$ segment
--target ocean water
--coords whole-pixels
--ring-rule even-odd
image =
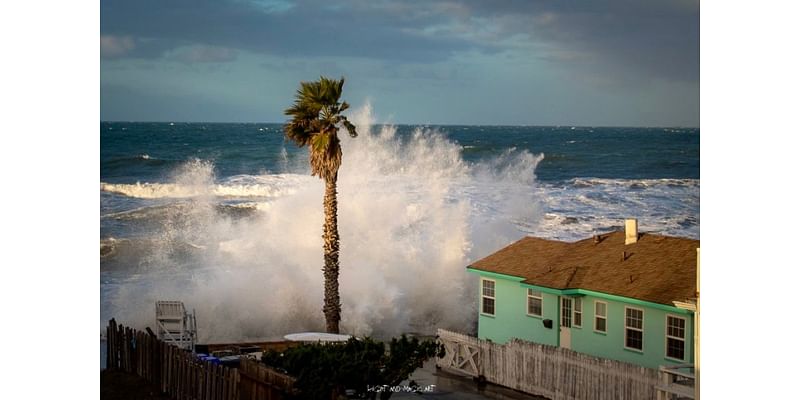
[[[355,139],[343,134],[343,164],[339,174],[339,220],[343,332],[384,337],[406,332],[431,333],[437,326],[469,332],[475,329],[476,279],[464,271],[466,265],[528,234],[570,241],[621,228],[625,217],[638,217],[641,231],[699,239],[700,201],[699,128],[654,128],[380,125],[373,120],[368,106],[352,114],[360,135]],[[180,300],[196,311],[201,342],[275,338],[294,331],[324,330],[322,311],[322,181],[309,175],[307,152],[284,140],[280,124],[162,123],[101,122],[100,233],[101,328],[112,317],[124,324],[142,328],[154,325],[154,301],[162,299]]]

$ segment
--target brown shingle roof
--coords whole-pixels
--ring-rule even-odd
[[[563,242],[531,237],[526,237],[470,265],[474,269],[525,278],[524,283],[558,289],[584,289],[669,305],[674,301],[685,301],[695,297],[696,264],[696,250],[700,245],[698,240],[641,233],[637,243],[625,245],[625,233],[618,231],[600,236],[601,241],[595,245],[593,238],[572,242]],[[623,262],[623,252],[628,255]]]

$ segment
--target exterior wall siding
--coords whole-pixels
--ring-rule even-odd
[[[527,289],[520,286],[519,282],[497,277],[481,276],[481,279],[490,279],[496,282],[495,287],[496,299],[494,316],[488,316],[482,313],[479,305],[479,320],[478,337],[482,339],[488,339],[501,344],[508,342],[511,338],[516,338],[554,346],[558,346],[558,310],[555,306],[557,302],[557,296],[543,292],[543,309],[541,318],[527,315]],[[543,319],[551,319],[553,324],[551,329],[544,328]],[[478,284],[478,301],[482,301],[481,296],[482,284]]]
[[[582,327],[571,327],[571,349],[595,356],[632,363],[651,368],[657,368],[661,365],[693,363],[693,314],[678,311],[672,312],[640,304],[628,303],[617,300],[587,295],[579,296],[582,300]],[[478,338],[488,339],[501,344],[515,338],[553,346],[559,346],[559,329],[560,297],[557,290],[542,288],[542,302],[543,314],[541,318],[527,315],[527,289],[511,277],[504,279],[496,274],[485,275],[477,271],[482,278],[495,281],[495,316],[487,316],[479,311]],[[681,361],[666,358],[666,314],[684,318],[686,322],[684,349],[685,359]],[[626,306],[643,310],[643,348],[641,352],[624,348],[624,319]],[[594,303],[597,299],[607,304],[606,334],[594,332],[594,322],[595,312]],[[546,318],[553,321],[551,329],[545,328],[543,322]],[[481,286],[479,283],[478,294],[478,301],[481,301]]]
[[[581,296],[583,303],[583,325],[580,329],[573,327],[571,333],[573,350],[597,356],[636,364],[652,368],[657,368],[661,365],[688,363],[693,363],[693,349],[692,345],[693,331],[693,319],[691,314],[670,313],[666,311],[650,307],[634,304],[627,304],[622,302],[591,296]],[[686,322],[684,349],[685,360],[677,361],[666,358],[666,314],[684,318]],[[626,306],[643,310],[643,348],[641,352],[625,348],[624,323]],[[594,303],[595,299],[607,303],[607,333],[603,334],[594,331],[594,320],[595,314]]]

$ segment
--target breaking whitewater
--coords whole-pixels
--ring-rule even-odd
[[[618,228],[625,217],[639,217],[640,230],[699,239],[699,130],[585,128],[465,127],[401,127],[373,124],[368,105],[350,118],[358,123],[358,138],[342,137],[344,159],[339,175],[340,287],[342,302],[341,332],[382,338],[410,332],[430,334],[438,327],[471,333],[476,329],[477,279],[464,271],[467,265],[528,234],[573,241]],[[180,300],[196,311],[200,342],[278,338],[289,332],[325,330],[322,312],[322,182],[308,173],[306,150],[283,141],[279,124],[173,124],[101,123],[100,246],[101,329],[111,317],[139,329],[153,324],[155,300]]]

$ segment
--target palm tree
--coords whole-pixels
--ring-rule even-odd
[[[318,82],[301,82],[294,104],[284,111],[291,119],[284,127],[285,135],[300,147],[309,146],[309,158],[312,175],[317,176],[325,181],[323,238],[324,242],[324,303],[323,310],[326,320],[326,328],[328,333],[339,333],[339,325],[341,308],[338,285],[339,265],[339,239],[337,217],[337,178],[342,159],[342,151],[337,133],[341,126],[346,128],[352,138],[357,136],[356,127],[340,114],[349,108],[349,103],[339,101],[345,79],[335,80],[321,76]]]

